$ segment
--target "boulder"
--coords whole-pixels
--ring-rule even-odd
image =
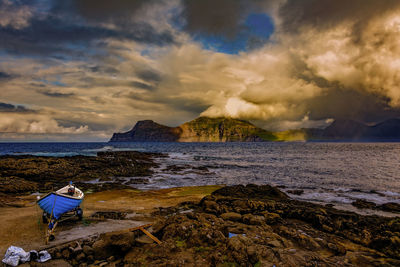
[[[253,225],[261,225],[265,224],[265,218],[262,216],[250,214],[246,214],[245,216],[244,214],[242,221],[244,222],[242,223]]]
[[[263,185],[259,186],[251,184],[245,186],[239,185],[224,187],[213,192],[212,195],[221,196],[225,196],[235,198],[242,198],[263,199],[270,199],[281,200],[288,199],[288,196],[277,188],[269,185]]]
[[[400,212],[400,204],[391,202],[390,203],[386,203],[379,206],[379,208],[383,210],[383,211],[394,212]]]
[[[221,218],[225,220],[235,221],[239,221],[243,218],[242,217],[240,214],[233,212],[227,212],[229,213],[225,213],[221,214]]]
[[[94,253],[96,259],[105,259],[111,256],[119,255],[120,256],[124,255],[131,248],[134,243],[134,233],[130,232],[120,231],[122,232],[113,232],[109,233],[101,234],[98,240],[92,246]]]
[[[360,209],[372,209],[376,208],[376,204],[372,202],[360,199],[357,200],[351,203],[354,206]]]

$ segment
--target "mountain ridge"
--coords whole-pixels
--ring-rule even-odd
[[[229,118],[216,118],[200,117],[176,127],[170,127],[159,124],[151,120],[138,121],[134,127],[130,131],[123,133],[114,133],[110,141],[111,142],[184,142],[251,142],[272,141],[276,138],[272,133],[256,126],[247,121]]]
[[[220,117],[220,118],[200,117],[176,127],[171,127],[159,124],[151,120],[138,121],[131,130],[124,133],[114,133],[109,142],[252,142],[275,141],[338,141],[342,140],[346,141],[400,140],[400,118],[389,119],[371,126],[366,124],[349,119],[338,119],[324,129],[314,128],[306,128],[296,129],[279,132],[271,132],[256,126],[249,122],[244,120]]]

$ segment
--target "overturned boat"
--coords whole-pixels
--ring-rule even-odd
[[[52,234],[58,222],[60,222],[62,217],[66,217],[66,219],[76,216],[80,220],[82,219],[83,213],[80,207],[84,197],[84,193],[79,189],[71,183],[70,184],[54,192],[51,192],[38,199],[37,202],[40,207],[43,211],[43,222],[48,224],[48,229],[49,231],[48,236],[51,240],[55,238]]]

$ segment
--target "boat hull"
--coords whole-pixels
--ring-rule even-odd
[[[38,204],[40,207],[42,209],[49,214],[52,214],[53,218],[58,219],[65,213],[71,211],[76,208],[81,204],[82,200],[83,199],[72,198],[62,195],[54,193],[51,193],[38,200]]]

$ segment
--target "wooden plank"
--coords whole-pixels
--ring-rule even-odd
[[[153,225],[153,223],[148,223],[150,224],[142,225],[135,227],[127,229],[125,230],[128,231],[133,231],[140,230],[142,228],[147,228]]]
[[[149,232],[145,229],[141,227],[142,228],[139,228],[142,232],[148,236],[154,241],[159,244],[161,244],[161,241],[157,238],[154,236]]]

